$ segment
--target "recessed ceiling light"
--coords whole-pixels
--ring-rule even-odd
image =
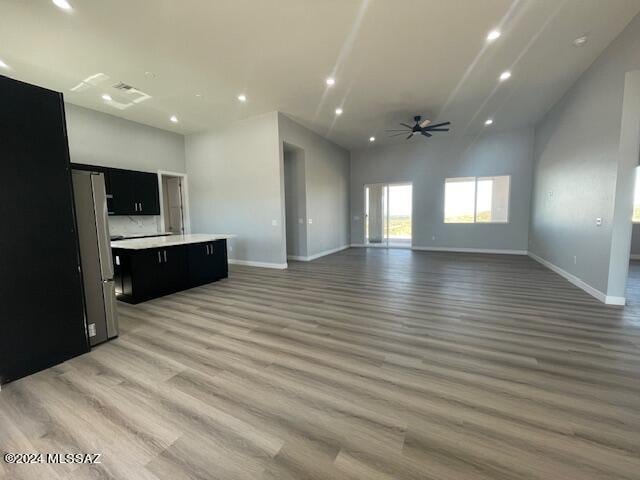
[[[103,100],[108,101],[112,101],[112,97],[108,94],[103,94],[102,97]]]
[[[61,9],[69,11],[73,9],[67,0],[52,0],[55,5]]]
[[[335,114],[339,116],[342,115],[343,111],[342,108],[338,108],[335,110]]]
[[[487,38],[486,36],[487,41],[492,42],[499,38],[501,36],[501,32],[498,30],[493,30],[488,33]]]
[[[145,71],[145,76],[147,76],[149,78],[155,78],[156,76],[156,74],[150,71]]]
[[[9,69],[9,65],[4,62],[4,61],[0,59],[0,68]]]
[[[238,100],[242,102],[246,102],[247,100],[247,99],[246,95],[242,94],[241,94],[237,96]]]
[[[326,82],[327,86],[333,86],[335,83],[335,79],[332,77],[330,77],[326,79]]]
[[[506,71],[502,73],[499,78],[500,81],[505,81],[509,79],[512,75],[510,71]]]
[[[373,136],[372,135],[369,139],[369,142],[373,142],[375,141],[375,137]]]
[[[485,125],[488,126],[493,124],[493,119],[490,118],[485,121]]]
[[[587,43],[588,37],[587,35],[584,35],[577,38],[572,42],[574,46],[578,47],[583,45]]]
[[[170,121],[174,123],[178,123],[178,118],[174,115],[170,117]]]
[[[194,95],[198,98],[201,98],[202,96],[202,94],[198,93],[197,93]]]

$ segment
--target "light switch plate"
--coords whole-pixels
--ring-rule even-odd
[[[272,219],[272,226],[276,226],[278,225],[278,221],[274,219],[273,221]]]

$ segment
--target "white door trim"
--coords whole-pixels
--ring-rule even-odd
[[[158,177],[160,204],[160,225],[162,231],[166,231],[164,205],[163,184],[162,180],[163,176],[174,177],[178,177],[182,178],[182,200],[184,229],[184,233],[187,234],[191,233],[191,229],[189,207],[188,184],[188,175],[184,173],[160,170],[157,173]]]

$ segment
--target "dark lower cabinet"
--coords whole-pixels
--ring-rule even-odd
[[[119,300],[134,304],[215,281],[228,276],[226,240],[218,240],[213,242],[141,250],[113,249],[116,292]]]
[[[226,240],[219,240],[213,242],[194,244],[188,246],[188,256],[189,278],[190,286],[194,286],[201,285],[215,281],[228,276]]]

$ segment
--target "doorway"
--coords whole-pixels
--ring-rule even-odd
[[[189,232],[188,212],[187,203],[187,188],[186,175],[182,174],[164,173],[160,174],[161,198],[161,212],[162,230],[169,233],[181,235]]]
[[[307,260],[307,229],[305,164],[304,149],[285,143],[283,151],[284,175],[286,247],[287,258],[294,260]]]
[[[365,185],[365,245],[376,247],[412,248],[412,183],[381,183]]]

